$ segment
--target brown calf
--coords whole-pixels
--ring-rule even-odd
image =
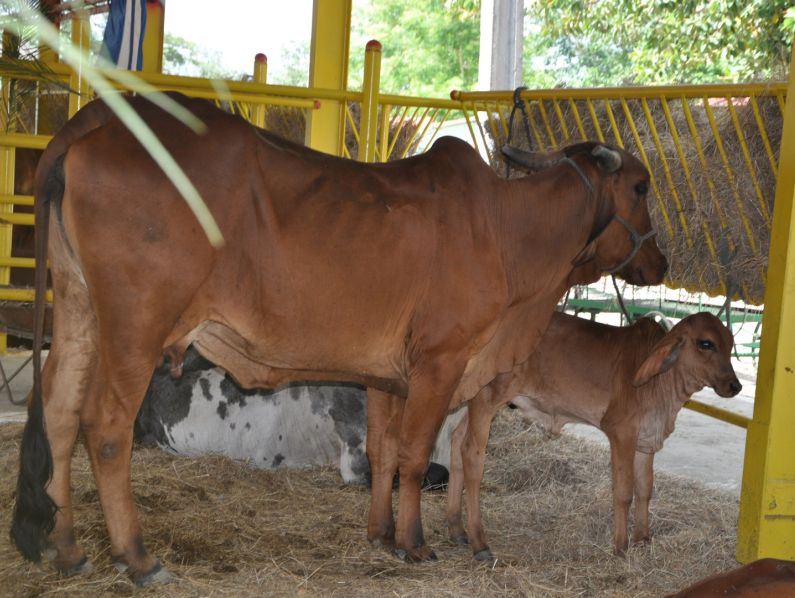
[[[742,389],[729,360],[733,341],[730,331],[712,314],[702,313],[688,316],[667,333],[650,319],[644,318],[629,327],[619,328],[555,312],[538,350],[528,361],[497,377],[469,403],[468,418],[463,419],[453,436],[448,503],[448,522],[450,537],[460,543],[470,542],[476,559],[492,559],[482,526],[479,502],[479,492],[490,425],[498,408],[510,401],[519,408],[523,416],[540,424],[552,435],[558,435],[565,423],[585,423],[601,429],[609,439],[611,450],[614,516],[614,551],[622,554],[628,546],[627,520],[634,487],[635,503],[635,525],[633,541],[640,542],[649,539],[648,506],[652,491],[654,453],[660,450],[666,437],[673,431],[677,413],[693,393],[709,385],[722,397],[735,396]],[[461,499],[464,483],[468,491],[468,538],[462,524]]]

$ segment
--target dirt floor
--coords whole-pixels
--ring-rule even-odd
[[[266,472],[218,457],[191,459],[171,456],[157,449],[136,449],[133,458],[133,484],[147,544],[179,578],[170,585],[137,590],[111,566],[105,529],[88,462],[81,446],[74,459],[74,489],[78,537],[98,569],[88,577],[62,579],[48,566],[25,563],[13,549],[5,532],[0,537],[0,596],[119,596],[251,596],[255,595],[346,596],[402,595],[453,596],[572,596],[659,597],[683,587],[704,576],[733,567],[737,504],[735,496],[661,474],[657,476],[651,521],[654,538],[650,544],[631,548],[625,559],[611,554],[611,500],[607,450],[575,436],[549,441],[506,410],[496,419],[489,451],[483,497],[484,518],[496,564],[474,563],[469,548],[452,545],[446,538],[444,491],[423,494],[423,511],[426,537],[439,556],[438,562],[410,565],[370,546],[364,537],[369,489],[343,485],[336,468]],[[0,528],[7,530],[13,503],[20,424],[0,425],[0,461],[4,474],[0,491]]]

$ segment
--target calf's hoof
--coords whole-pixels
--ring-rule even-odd
[[[464,532],[459,533],[451,533],[449,537],[451,542],[457,545],[468,545],[469,543],[468,535]]]
[[[417,563],[427,561],[436,561],[438,558],[433,550],[426,545],[413,548],[408,550],[400,548],[396,548],[394,551],[395,556],[404,561],[410,563]]]
[[[176,577],[161,564],[159,560],[158,560],[153,568],[146,572],[142,573],[133,573],[130,575],[131,579],[136,586],[143,587],[153,585],[161,585],[169,583],[176,580]]]
[[[377,537],[368,538],[368,540],[373,547],[383,549],[389,551],[394,551],[395,547],[394,539],[387,536],[375,536]]]
[[[495,559],[494,555],[488,547],[487,547],[473,554],[473,558],[478,561],[484,562],[487,561],[494,561]]]

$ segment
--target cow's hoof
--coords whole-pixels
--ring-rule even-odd
[[[370,543],[374,548],[383,549],[389,551],[394,551],[395,547],[395,543],[393,538],[385,537],[375,537],[373,538],[368,538]]]
[[[149,571],[142,574],[134,574],[130,577],[137,587],[142,587],[152,585],[160,585],[169,583],[175,581],[176,577],[164,567],[162,565],[159,560],[158,560],[155,566]]]
[[[92,562],[88,558],[84,556],[81,561],[74,565],[63,568],[59,567],[59,571],[64,577],[87,576],[93,573],[95,568]]]
[[[394,550],[394,554],[400,559],[410,563],[416,563],[428,561],[436,561],[438,558],[433,550],[429,546],[426,545],[418,547],[408,550],[397,548]]]
[[[484,562],[487,561],[494,561],[495,557],[489,548],[487,547],[473,554],[473,558],[478,561]]]

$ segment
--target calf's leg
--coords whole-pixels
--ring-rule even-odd
[[[468,544],[468,537],[463,525],[462,516],[462,498],[464,487],[464,474],[462,454],[463,442],[468,430],[468,407],[466,412],[453,433],[451,439],[451,448],[447,503],[447,513],[448,533],[451,540],[457,544]]]
[[[467,507],[468,511],[467,526],[469,542],[472,548],[474,558],[478,560],[490,560],[494,558],[487,544],[483,526],[480,505],[480,491],[485,461],[485,454],[489,436],[491,423],[499,405],[492,402],[494,390],[488,385],[474,398],[468,402],[468,427],[463,442],[462,449],[464,480],[467,493]]]
[[[633,543],[641,543],[649,541],[651,537],[649,527],[649,505],[653,490],[653,453],[646,453],[636,452],[634,459],[634,526],[632,538]]]
[[[633,493],[633,464],[636,441],[630,430],[621,429],[616,432],[608,433],[611,451],[611,462],[613,494],[613,539],[614,553],[623,557],[628,547],[628,515]]]

